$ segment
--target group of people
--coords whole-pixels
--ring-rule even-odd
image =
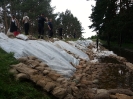
[[[42,15],[38,17],[38,30],[39,36],[37,37],[43,39],[44,31],[44,22],[47,22],[48,23],[49,37],[49,38],[53,37],[53,28],[52,19],[50,18],[48,22],[48,18],[43,16],[45,15],[44,14],[40,14]]]
[[[53,37],[53,27],[52,20],[50,17],[49,21],[47,17],[44,17],[44,14],[40,14],[42,15],[38,16],[37,20],[38,22],[38,37],[39,39],[43,39],[44,35],[44,23],[47,23],[48,24],[49,38]],[[19,23],[16,17],[14,16],[16,15],[12,15],[10,25],[10,32],[14,32],[13,33],[17,31],[18,31],[20,26],[19,27]],[[25,14],[22,20],[22,22],[24,25],[25,35],[29,35],[29,29],[30,23],[29,25],[30,20],[28,16]]]

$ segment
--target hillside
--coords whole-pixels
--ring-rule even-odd
[[[12,52],[13,54],[14,52],[14,57],[20,61],[20,63],[18,64],[11,65],[11,73],[15,73],[16,79],[26,79],[30,80],[40,86],[46,91],[51,93],[56,97],[60,99],[100,99],[97,97],[107,97],[101,99],[109,99],[109,97],[112,97],[112,93],[114,93],[113,95],[119,99],[123,99],[120,97],[128,97],[132,99],[133,94],[131,85],[132,80],[130,78],[132,75],[131,71],[133,70],[133,64],[127,62],[125,58],[118,56],[111,51],[109,51],[100,45],[98,52],[96,48],[95,42],[88,40],[69,41],[67,42],[60,40],[54,39],[54,42],[42,40],[23,40],[15,38],[9,38],[5,35],[2,33],[0,33],[0,47],[8,53]],[[120,80],[117,79],[120,78]],[[126,78],[126,83],[125,81]],[[126,86],[124,85],[127,84]]]

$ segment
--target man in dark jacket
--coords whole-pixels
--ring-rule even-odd
[[[38,38],[39,38],[43,39],[44,33],[44,22],[47,22],[48,18],[47,20],[47,16],[45,19],[44,14],[40,14],[42,15],[38,17],[38,30],[39,34]]]
[[[53,28],[52,19],[50,19],[48,23],[49,34],[49,38],[53,37]]]

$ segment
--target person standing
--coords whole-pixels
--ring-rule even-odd
[[[19,23],[15,16],[16,15],[12,15],[11,19],[10,23],[11,21],[10,26],[10,32],[14,32],[13,33],[17,31],[19,27]]]
[[[49,38],[53,37],[53,27],[52,20],[51,17],[48,23],[49,34]]]
[[[38,17],[38,30],[39,36],[37,37],[43,39],[44,33],[44,22],[47,22],[48,18],[47,20],[47,16],[45,19],[44,14],[40,14],[42,15]]]
[[[29,35],[29,18],[25,13],[25,16],[24,16],[22,21],[24,24],[25,35]]]

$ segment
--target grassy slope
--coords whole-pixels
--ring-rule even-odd
[[[18,63],[18,61],[14,58],[12,53],[8,54],[0,48],[0,99],[55,99],[49,96],[51,95],[46,94],[43,90],[31,82],[27,81],[16,81],[13,76],[13,75],[8,72],[10,68],[10,65]]]

